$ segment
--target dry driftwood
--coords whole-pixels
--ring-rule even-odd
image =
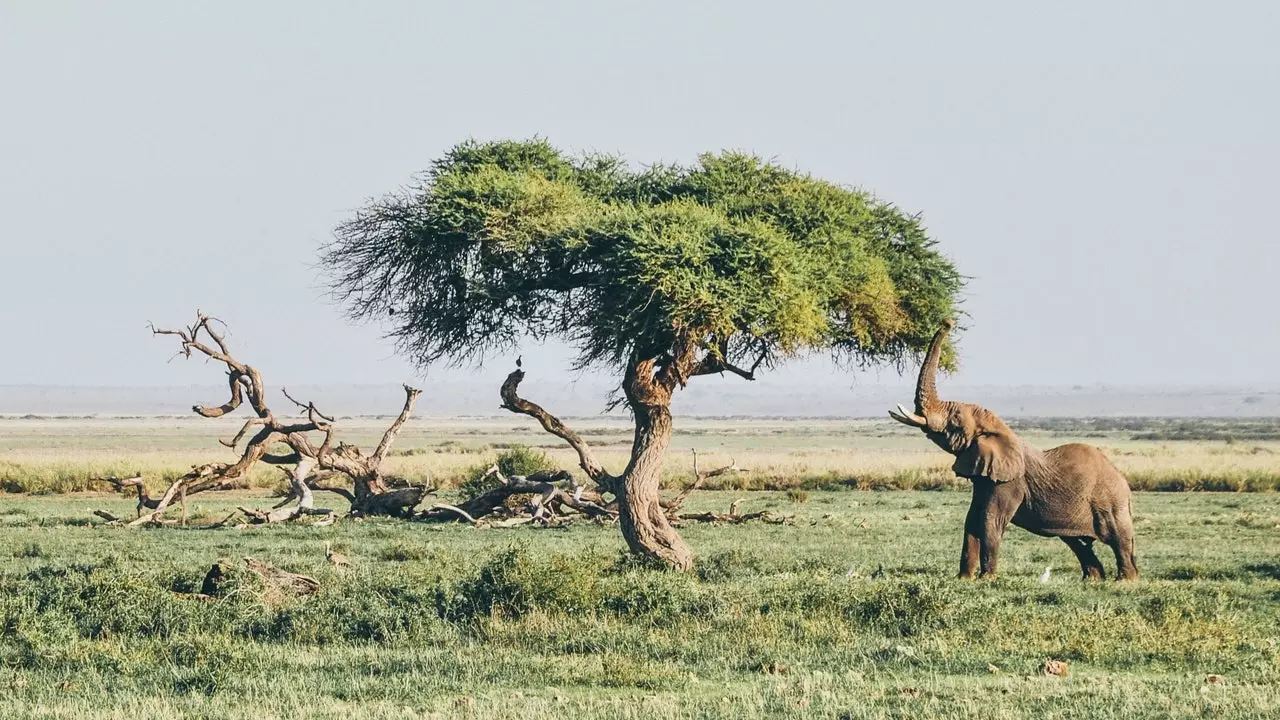
[[[93,511],[94,515],[101,518],[111,525],[119,525],[124,522],[118,517],[106,511],[98,509]]]
[[[739,524],[755,520],[771,524],[794,524],[794,518],[789,515],[776,515],[767,510],[749,513],[739,513],[739,508],[742,502],[741,497],[732,502],[727,513],[721,513],[707,512],[679,514],[678,519],[683,521]]]
[[[675,519],[679,510],[687,498],[695,491],[701,489],[708,479],[731,472],[746,472],[746,470],[737,466],[736,461],[732,459],[729,465],[703,472],[699,472],[697,451],[693,449],[693,467],[695,482],[683,490],[674,498],[670,501],[662,503],[664,510],[669,519]]]
[[[405,385],[405,404],[372,454],[366,456],[356,447],[342,443],[334,444],[335,420],[319,411],[313,403],[302,403],[283,391],[286,398],[304,412],[305,421],[289,421],[278,419],[266,402],[266,388],[259,371],[233,357],[219,327],[222,322],[201,312],[192,326],[178,330],[152,329],[153,334],[177,336],[181,343],[178,355],[189,357],[194,353],[225,365],[230,398],[220,407],[193,406],[193,411],[203,417],[218,418],[237,410],[246,400],[254,413],[230,441],[219,441],[226,447],[236,449],[246,436],[250,436],[237,461],[230,463],[209,463],[193,467],[190,472],[173,482],[159,499],[147,497],[140,478],[118,481],[117,487],[137,486],[139,497],[139,516],[128,525],[161,524],[163,516],[176,499],[184,504],[186,495],[244,487],[249,470],[259,462],[288,467],[289,492],[285,500],[269,511],[242,509],[251,524],[284,522],[312,515],[332,515],[332,511],[314,506],[313,490],[340,494],[350,502],[352,514],[411,516],[414,509],[431,490],[428,486],[398,482],[383,475],[381,466],[396,436],[410,416],[420,391]],[[328,485],[324,481],[345,475],[351,486]],[[323,434],[318,445],[310,437],[311,432]],[[289,451],[279,455],[272,450],[282,444]]]
[[[422,514],[423,519],[440,521],[449,520],[461,520],[477,526],[492,527],[512,527],[537,520],[544,525],[555,524],[564,517],[567,510],[571,510],[585,517],[604,520],[616,519],[616,511],[608,508],[597,492],[584,490],[572,484],[572,475],[565,470],[539,472],[529,476],[504,476],[496,464],[485,473],[484,478],[496,477],[500,484],[490,490],[456,505],[437,504]],[[528,495],[530,499],[523,509],[528,516],[509,515],[508,502],[511,497]],[[567,492],[555,484],[568,482],[575,490]]]

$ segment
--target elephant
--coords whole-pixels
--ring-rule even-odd
[[[1037,535],[1062,538],[1080,561],[1084,580],[1105,578],[1105,570],[1091,546],[1097,539],[1111,547],[1117,560],[1117,580],[1135,580],[1139,577],[1135,559],[1130,487],[1126,478],[1096,447],[1075,442],[1044,451],[1033,448],[1014,433],[994,412],[974,404],[939,400],[935,383],[941,348],[955,322],[946,319],[933,338],[918,377],[914,413],[899,405],[888,414],[902,424],[921,429],[930,440],[956,457],[952,470],[959,476],[970,479],[974,490],[965,522],[959,577],[994,577],[1001,540],[1009,522]]]

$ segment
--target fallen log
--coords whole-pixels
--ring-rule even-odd
[[[486,516],[504,513],[510,498],[524,495],[531,496],[526,508],[531,520],[549,520],[560,516],[567,508],[589,518],[616,519],[617,513],[606,506],[598,493],[579,489],[573,493],[566,492],[555,484],[572,480],[572,475],[565,470],[544,471],[527,476],[503,476],[498,465],[493,465],[482,478],[497,477],[499,485],[457,505],[436,504],[420,515],[423,520],[438,521],[460,518],[476,526]]]

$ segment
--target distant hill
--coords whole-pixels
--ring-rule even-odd
[[[1116,386],[1032,387],[957,386],[943,383],[942,393],[945,399],[976,401],[1008,417],[1160,416],[1175,417],[1280,417],[1280,387],[1128,387]],[[704,377],[676,395],[674,411],[689,416],[881,417],[896,403],[910,404],[913,390],[908,385],[776,384]],[[193,403],[219,404],[225,400],[226,386],[138,387],[0,386],[0,415],[187,415]],[[399,385],[356,385],[290,386],[293,395],[314,400],[323,411],[343,415],[385,415],[397,413],[404,398]],[[418,412],[433,416],[490,416],[506,414],[499,408],[498,382],[466,381],[425,381]],[[602,381],[552,382],[529,379],[521,386],[522,395],[563,416],[593,416],[602,413],[612,388]],[[277,408],[286,408],[283,398],[277,396]]]

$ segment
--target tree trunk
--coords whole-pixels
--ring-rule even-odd
[[[694,554],[671,525],[660,502],[660,477],[672,431],[672,420],[668,404],[651,404],[632,401],[635,420],[635,433],[630,462],[622,477],[619,500],[620,521],[621,529],[631,551],[644,557],[660,561],[679,571],[692,570]]]

